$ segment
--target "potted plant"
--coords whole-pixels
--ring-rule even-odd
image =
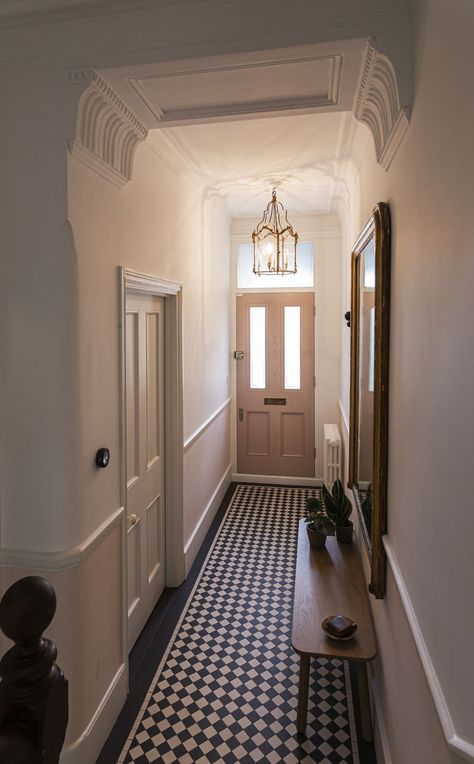
[[[353,522],[349,519],[352,511],[352,504],[346,495],[341,481],[337,478],[332,487],[332,493],[324,484],[322,490],[324,507],[328,516],[332,519],[336,527],[336,535],[338,542],[344,543],[348,543],[352,542],[353,530]]]
[[[324,510],[321,500],[314,498],[308,498],[306,502],[307,517],[306,518],[308,538],[311,547],[321,549],[325,547],[326,541],[326,537],[330,535],[335,536],[335,524]]]

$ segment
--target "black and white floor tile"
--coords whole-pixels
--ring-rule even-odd
[[[298,519],[303,515],[306,496],[316,495],[317,489],[240,485],[237,489],[147,695],[117,764],[157,762],[183,764],[217,762],[319,763],[324,764],[359,763],[348,667],[342,661],[312,660],[307,736],[298,735],[295,728],[299,661],[291,646],[291,620]]]

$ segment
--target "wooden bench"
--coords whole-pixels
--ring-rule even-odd
[[[367,596],[367,587],[358,550],[355,544],[339,544],[334,537],[327,537],[326,550],[312,549],[309,544],[305,521],[301,520],[299,526],[292,636],[292,646],[300,656],[300,666],[297,723],[297,731],[305,734],[306,726],[310,663],[310,657],[336,658],[354,662],[356,666],[362,733],[365,740],[372,740],[372,729],[366,663],[374,659],[376,652],[375,640]],[[336,641],[327,636],[320,625],[325,617],[341,613],[353,619],[359,625],[354,637],[346,641]]]

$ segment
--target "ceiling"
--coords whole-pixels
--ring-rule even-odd
[[[260,215],[269,200],[273,185],[279,187],[279,197],[292,213],[317,214],[332,212],[340,189],[341,170],[349,150],[353,105],[358,89],[367,43],[363,40],[351,40],[253,52],[158,63],[103,71],[104,78],[149,131],[148,143],[174,170],[203,180],[209,189],[225,196],[231,216],[239,217]]]
[[[209,188],[225,197],[230,214],[234,217],[258,216],[270,200],[272,187],[278,187],[277,195],[291,214],[321,214],[333,211],[339,187],[343,165],[346,161],[353,118],[351,112],[334,112],[291,116],[279,116],[240,121],[181,126],[150,131],[148,143],[177,172],[203,180]]]

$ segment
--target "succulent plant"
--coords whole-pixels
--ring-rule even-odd
[[[334,482],[331,493],[324,484],[322,491],[323,501],[323,505],[328,516],[332,519],[336,526],[341,527],[351,526],[352,524],[350,517],[352,510],[352,504],[346,495],[341,481],[338,479]]]
[[[335,524],[332,519],[328,516],[324,510],[323,504],[321,500],[317,498],[308,498],[306,504],[307,513],[306,520],[309,528],[325,536],[335,535]]]

